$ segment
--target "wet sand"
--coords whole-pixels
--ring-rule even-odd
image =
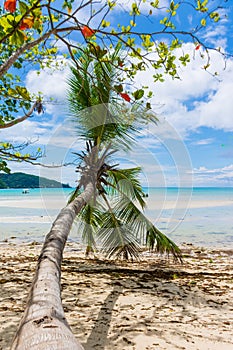
[[[85,259],[84,254],[78,244],[68,243],[64,256],[62,271],[62,297],[66,316],[76,337],[80,340],[86,350],[140,350],[153,349],[224,350],[233,349],[233,273],[232,268],[233,250],[213,250],[195,247],[191,245],[183,245],[184,263],[181,265],[151,253],[144,252],[140,262],[133,262],[107,261],[102,258]],[[22,244],[0,243],[0,325],[0,350],[8,350],[14,333],[21,317],[41,246],[37,244]]]

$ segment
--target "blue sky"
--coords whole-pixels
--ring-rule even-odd
[[[152,102],[153,109],[160,119],[158,126],[146,127],[142,134],[138,139],[138,144],[131,154],[119,154],[119,158],[125,166],[142,165],[143,169],[142,181],[145,186],[233,186],[233,60],[230,56],[224,61],[221,55],[215,51],[210,52],[211,65],[210,72],[219,72],[216,77],[202,69],[206,61],[206,57],[202,47],[197,52],[193,43],[186,37],[182,49],[190,55],[192,59],[190,65],[179,69],[180,80],[167,78],[163,83],[154,83],[152,77],[153,73],[150,69],[146,72],[139,73],[135,80],[135,85],[139,87],[146,85],[155,93]],[[67,75],[69,71],[68,66],[64,66],[62,70],[51,73],[47,69],[38,76],[34,70],[28,71],[25,77],[27,87],[34,92],[42,91],[44,95],[54,97],[58,103],[49,103],[45,105],[45,113],[30,119],[21,124],[7,130],[4,134],[5,139],[16,142],[22,142],[28,139],[37,140],[36,146],[42,145],[46,151],[46,157],[43,162],[58,162],[71,159],[70,154],[72,150],[79,151],[82,147],[82,143],[76,138],[72,126],[68,120],[65,100]],[[211,26],[199,33],[202,40],[216,47],[220,46],[227,52],[232,52],[233,42],[233,13],[232,0],[227,3],[221,2],[227,6],[228,18],[223,17],[222,21],[216,26]],[[12,164],[12,171],[23,171],[59,180],[66,183],[75,184],[75,167],[70,167],[51,170],[31,166],[27,164]],[[195,18],[190,14],[188,6],[177,19],[177,25],[190,29],[195,24]],[[128,21],[127,15],[122,8],[131,2],[118,1],[124,5],[119,7],[110,18],[113,22]],[[137,29],[155,27],[157,19],[156,14],[151,22],[144,18],[138,24]],[[147,12],[150,0],[143,4],[142,11]],[[88,13],[84,12],[80,14],[83,22],[88,17]],[[98,26],[98,17],[93,23],[93,27]],[[211,1],[212,6],[216,1]],[[176,53],[181,53],[180,48]]]

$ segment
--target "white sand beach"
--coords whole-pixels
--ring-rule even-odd
[[[75,335],[81,342],[86,350],[155,350],[171,350],[176,349],[199,350],[232,350],[233,328],[233,275],[232,268],[233,250],[211,250],[187,245],[182,247],[185,263],[181,265],[145,251],[141,262],[127,262],[107,261],[103,259],[85,259],[79,245],[68,243],[64,256],[62,271],[62,296],[65,313]],[[22,314],[38,256],[41,246],[36,244],[20,245],[1,243],[0,248],[1,261],[0,278],[0,321],[1,325],[0,338],[0,350],[8,350],[15,330]]]
[[[233,200],[229,199],[217,199],[210,201],[209,200],[203,201],[203,199],[199,200],[191,200],[184,198],[179,198],[175,200],[167,200],[159,198],[156,202],[154,198],[147,198],[147,206],[151,209],[157,209],[161,210],[166,209],[172,209],[203,208],[214,207],[229,206],[233,206]],[[13,200],[9,199],[7,200],[1,199],[0,203],[0,207],[29,208],[36,208],[55,209],[59,209],[66,205],[66,197],[61,198],[49,198],[44,196],[36,198],[21,198],[16,201],[15,199]]]

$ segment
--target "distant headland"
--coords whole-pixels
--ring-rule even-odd
[[[32,175],[20,172],[16,172],[16,173],[9,174],[1,173],[0,176],[0,189],[17,188],[72,188],[67,184],[63,184],[57,181],[34,175]]]

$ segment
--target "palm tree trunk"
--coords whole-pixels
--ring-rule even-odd
[[[76,339],[72,333],[64,314],[61,298],[60,282],[62,257],[65,244],[74,220],[76,216],[85,204],[89,202],[93,194],[94,190],[93,184],[89,183],[82,194],[64,208],[61,211],[54,222],[50,231],[47,235],[38,261],[37,268],[28,298],[24,315],[21,321],[12,344],[11,350],[83,350],[83,348]]]

